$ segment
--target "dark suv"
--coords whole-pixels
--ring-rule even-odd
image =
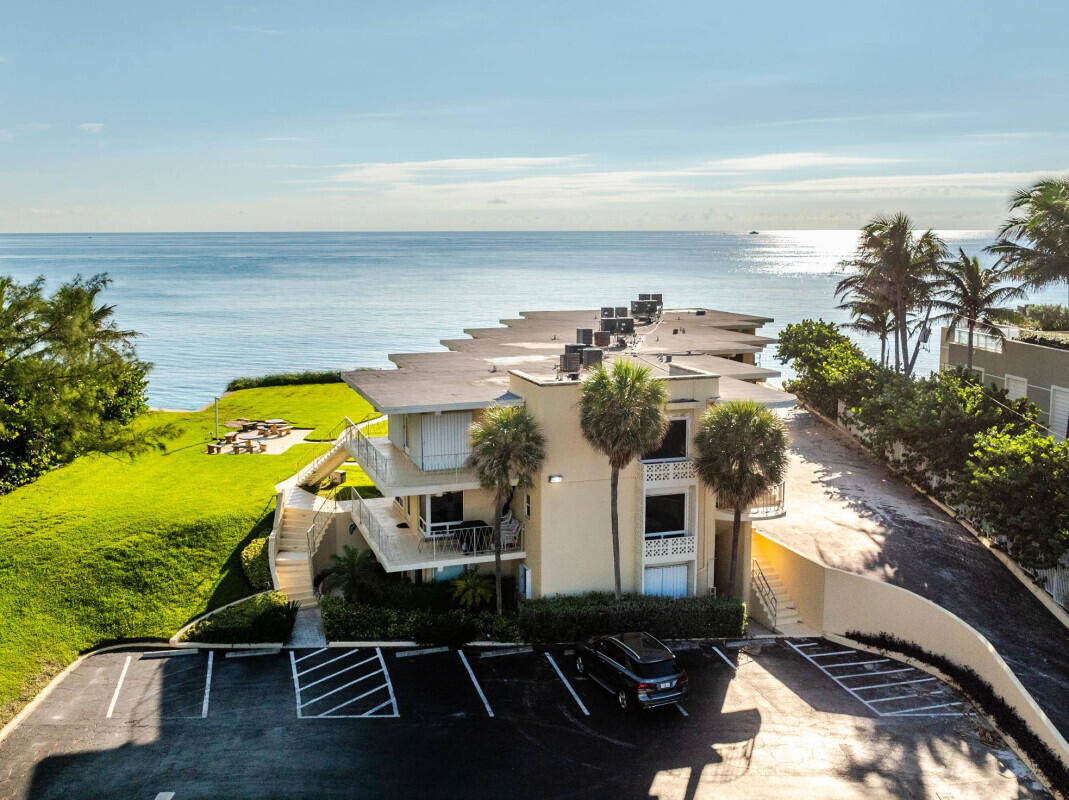
[[[615,695],[620,708],[626,711],[636,707],[647,708],[676,703],[687,693],[689,680],[685,671],[678,665],[672,652],[660,641],[649,633],[634,632],[595,637],[577,646],[575,663],[577,672],[590,678]]]

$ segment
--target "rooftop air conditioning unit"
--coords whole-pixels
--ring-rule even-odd
[[[705,309],[697,309],[695,313],[697,317],[698,316],[703,316],[707,313]]]
[[[596,347],[602,348],[609,347],[611,342],[611,333],[608,331],[600,330],[593,333],[593,342]]]
[[[564,349],[566,354],[574,353],[581,354],[583,350],[588,346],[580,343],[566,343]]]
[[[618,318],[628,317],[628,308],[621,306],[619,307],[615,307],[615,316]]]
[[[603,350],[596,348],[586,348],[582,354],[582,361],[583,367],[591,367],[602,362],[603,360]]]
[[[602,332],[615,333],[617,332],[617,319],[613,317],[614,318],[602,318],[600,321],[600,329]]]
[[[580,353],[577,352],[573,353],[565,353],[560,355],[559,367],[560,372],[569,374],[576,373],[580,370],[582,361]]]
[[[648,293],[644,294],[640,293],[638,296],[638,301],[648,301],[652,300],[652,296]]]
[[[655,302],[659,304],[663,304],[663,295],[659,293],[656,293],[651,295],[650,299]]]
[[[601,307],[600,314],[602,319],[611,318],[615,316],[615,311],[614,307]]]
[[[617,332],[619,333],[630,334],[634,332],[635,319],[631,317],[624,317],[617,320]]]
[[[576,332],[576,342],[588,346],[593,344],[593,329],[589,328],[579,328]]]

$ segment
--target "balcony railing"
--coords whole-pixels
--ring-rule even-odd
[[[365,471],[379,489],[385,494],[415,494],[478,487],[478,482],[472,470],[467,466],[426,469],[421,467],[383,435],[377,435],[373,425],[370,429],[349,429],[349,435],[345,444],[351,456]],[[466,464],[470,451],[461,453],[428,455],[427,464]]]
[[[644,478],[646,483],[690,480],[696,478],[696,473],[693,461],[688,460],[650,462],[643,462]]]
[[[661,536],[652,536],[644,539],[644,561],[689,558],[695,557],[696,552],[696,537],[690,533],[685,535]]]
[[[1003,349],[1003,337],[980,331],[974,330],[973,337],[973,345],[975,349],[1001,353]],[[955,327],[950,330],[949,339],[951,343],[964,346],[968,345],[968,329]],[[1006,336],[1012,335],[1011,331],[1007,329]]]
[[[494,556],[493,528],[489,525],[458,527],[447,530],[435,530],[430,536],[409,528],[397,528],[398,523],[403,521],[393,502],[384,498],[368,501],[354,492],[350,507],[351,515],[382,564],[389,571],[426,567],[442,562],[466,563]],[[502,554],[507,555],[523,553],[523,531],[521,527],[513,533],[502,533]]]
[[[768,519],[781,516],[785,513],[785,482],[774,486],[759,496],[745,513],[744,518],[752,520],[763,519]],[[717,502],[718,518],[730,518],[733,514],[733,507],[729,504],[724,503],[718,495]]]

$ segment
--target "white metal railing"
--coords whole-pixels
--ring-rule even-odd
[[[430,562],[445,558],[455,559],[476,558],[494,554],[493,526],[489,525],[454,527],[447,530],[435,531],[428,535],[417,532],[398,533],[396,526],[387,527],[381,523],[372,507],[354,490],[350,506],[350,512],[353,520],[383,559],[391,563]],[[502,553],[523,552],[524,529],[520,525],[514,531],[502,531]]]
[[[313,459],[296,474],[296,482],[298,486],[305,484],[315,473],[340,447],[344,447],[347,440],[353,436],[353,432],[359,430],[359,426],[346,415],[341,422],[332,429],[328,438],[326,449],[316,453]]]
[[[785,511],[785,483],[781,482],[760,495],[750,506],[747,512],[748,519],[766,519],[782,515]],[[717,503],[717,508],[722,511],[728,511],[733,510],[731,506],[722,502],[718,494]]]
[[[973,335],[973,347],[976,349],[999,353],[1003,351],[1003,337],[980,331],[974,330]],[[954,344],[968,346],[968,329],[955,327],[950,330],[949,341]],[[1006,335],[1011,335],[1007,328]]]
[[[764,604],[770,616],[772,628],[776,627],[778,615],[778,600],[758,562],[754,558],[751,568],[751,585]]]
[[[684,535],[660,536],[652,536],[644,538],[644,560],[654,559],[692,557],[696,554],[696,536],[688,533]]]
[[[427,459],[436,459],[439,463],[458,464],[462,466],[451,466],[435,467],[433,460],[421,466],[402,450],[384,438],[386,433],[385,426],[378,432],[376,422],[369,426],[359,426],[350,431],[345,443],[352,457],[360,465],[379,488],[435,486],[452,483],[466,483],[474,481],[473,472],[467,465],[471,450],[455,453],[435,454]]]
[[[643,462],[644,478],[646,483],[657,482],[691,480],[697,476],[693,460],[688,460],[647,462]]]

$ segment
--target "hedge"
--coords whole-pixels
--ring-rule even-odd
[[[512,617],[499,617],[488,611],[474,613],[458,609],[439,610],[391,608],[367,604],[349,603],[340,598],[325,596],[320,603],[323,627],[329,641],[414,640],[421,644],[458,646],[477,639],[500,641],[515,641],[519,635]]]
[[[746,620],[746,607],[741,601],[702,596],[677,599],[644,595],[625,595],[619,602],[609,593],[590,593],[576,596],[558,596],[528,601],[521,604],[516,622],[523,640],[535,643],[572,642],[597,634],[639,630],[647,631],[661,638],[734,638],[744,635]]]
[[[221,610],[192,626],[182,637],[183,641],[211,643],[265,643],[286,642],[289,638],[298,612],[298,604],[289,600],[284,593],[275,591],[253,596]]]
[[[230,392],[246,389],[277,386],[334,383],[342,382],[340,371],[307,371],[296,373],[284,373],[274,374],[258,377],[243,377],[232,380],[227,384],[225,391]]]
[[[269,560],[269,552],[267,547],[268,537],[259,537],[252,540],[241,552],[241,562],[244,573],[251,587],[256,590],[266,590],[272,588]]]
[[[1052,786],[1061,788],[1063,792],[1069,785],[1069,768],[1028,725],[1015,709],[1000,696],[991,685],[972,669],[956,663],[941,655],[928,651],[921,646],[886,633],[870,634],[857,631],[848,631],[845,637],[883,650],[902,654],[933,666],[953,681],[971,702],[994,720],[1001,731],[1015,741]]]

